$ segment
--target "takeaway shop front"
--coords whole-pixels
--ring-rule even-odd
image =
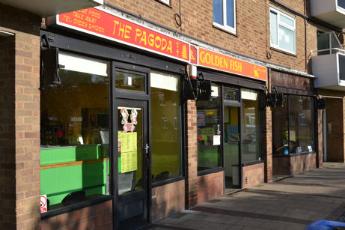
[[[81,226],[99,229],[134,229],[178,211],[185,209],[184,146],[184,102],[181,96],[182,83],[189,58],[189,44],[185,42],[119,16],[110,9],[100,8],[91,8],[84,10],[57,15],[48,25],[48,29],[41,31],[42,43],[41,53],[42,61],[41,100],[41,147],[40,151],[41,225],[42,229],[52,229],[63,228],[76,229]]]
[[[198,163],[193,164],[193,160],[189,159],[190,168],[195,164],[195,169],[188,168],[189,175],[188,182],[197,188],[194,195],[192,190],[189,186],[191,196],[197,197],[191,203],[196,204],[221,195],[234,189],[250,187],[264,182],[265,168],[265,158],[266,146],[262,143],[267,143],[264,133],[265,127],[266,94],[267,71],[266,67],[245,61],[226,54],[205,48],[191,46],[191,56],[197,58],[191,60],[193,64],[198,66],[198,78],[211,81],[211,99],[197,99],[195,107],[197,117],[195,131],[197,136],[196,141],[197,149],[195,153]],[[188,132],[194,128],[188,128]]]
[[[134,229],[224,193],[224,188],[245,187],[262,182],[264,173],[262,121],[265,106],[260,103],[263,96],[267,73],[266,68],[204,48],[192,46],[187,42],[161,32],[153,26],[123,17],[121,13],[108,8],[102,7],[61,14],[49,20],[47,29],[41,31],[42,44],[41,51],[42,66],[41,81],[41,141],[40,158],[41,226],[45,229],[89,227],[100,229]],[[187,65],[197,67],[199,80],[212,80],[212,94],[210,100],[185,100],[184,95],[187,71]]]

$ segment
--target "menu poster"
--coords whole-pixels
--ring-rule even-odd
[[[120,164],[121,167],[119,167],[121,173],[131,172],[137,170],[137,132],[127,132],[119,131],[118,134],[118,139],[120,143],[120,153],[121,157]]]

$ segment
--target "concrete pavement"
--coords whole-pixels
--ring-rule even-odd
[[[256,230],[303,230],[310,222],[320,219],[345,220],[345,164],[326,163],[323,168],[315,170],[270,184],[266,184],[250,189],[233,194],[224,196],[198,206],[192,210],[188,210],[157,222],[150,228],[157,230],[161,229],[165,230],[169,229],[184,230]]]

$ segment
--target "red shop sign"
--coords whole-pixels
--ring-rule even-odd
[[[87,9],[70,12],[57,15],[56,21],[58,25],[80,31],[100,37],[122,43],[127,45],[132,46],[152,52],[171,57],[182,61],[189,62],[190,54],[190,49],[189,44],[185,42],[137,24],[114,15],[102,9],[94,8],[89,8]]]

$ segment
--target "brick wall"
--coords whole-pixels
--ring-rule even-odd
[[[273,171],[274,175],[294,175],[299,174],[312,169],[316,168],[316,158],[317,158],[316,154],[312,153],[310,154],[293,155],[287,156],[278,156],[273,158],[274,163],[273,164]]]
[[[67,229],[76,229],[80,230],[84,229],[91,230],[112,230],[112,201],[108,201],[103,203],[70,212],[59,215],[49,218],[42,220],[37,228],[38,229],[46,230]]]
[[[300,155],[292,156],[290,158],[290,174],[295,175],[295,174],[299,174],[312,169],[316,168],[316,154],[302,154],[304,155]]]
[[[187,177],[186,186],[186,207],[188,208],[192,207],[196,205],[198,201],[197,192],[197,184],[198,180],[197,175],[197,120],[196,105],[195,101],[189,100],[187,102],[187,153],[186,151],[187,157],[187,168],[186,179]]]
[[[203,202],[214,199],[223,195],[224,193],[224,171],[220,171],[220,172],[208,174],[203,176],[199,176],[197,179],[197,204],[203,203]]]
[[[5,181],[1,181],[1,187],[10,186],[6,192],[11,192],[5,197],[9,212],[9,220],[14,228],[18,229],[34,229],[39,217],[39,162],[40,132],[39,125],[40,121],[39,114],[40,104],[39,95],[40,45],[39,30],[41,19],[38,17],[19,10],[2,5],[0,5],[0,29],[14,33],[14,56],[8,56],[9,60],[13,58],[14,62],[9,64],[10,66],[15,65],[14,74],[0,76],[5,78],[7,86],[6,105],[5,109],[9,108],[8,113],[3,111],[3,115],[11,118],[4,121],[8,124],[3,126],[9,143],[2,141],[1,148],[6,149],[5,154],[9,156],[12,162],[9,165],[8,162],[2,165],[13,171],[7,175],[7,180],[12,181],[8,185]]]
[[[245,166],[242,167],[242,188],[248,188],[256,186],[260,184],[264,183],[264,163],[261,163],[257,164]]]
[[[305,25],[305,21],[302,17],[293,15],[296,19],[297,43],[297,51],[296,55],[287,54],[270,48],[269,31],[269,7],[272,6],[287,13],[287,10],[282,8],[273,1],[265,0],[260,1],[256,0],[237,0],[236,14],[237,20],[237,28],[236,35],[221,30],[213,26],[213,6],[211,1],[184,0],[182,1],[172,0],[170,7],[153,0],[132,1],[114,0],[106,0],[106,4],[131,13],[142,18],[150,21],[193,38],[221,48],[263,61],[272,63],[298,70],[306,71],[306,56],[309,61],[310,49],[314,49],[316,42],[316,30],[314,25]],[[285,0],[281,2],[302,14],[304,13],[304,0],[290,1]],[[180,14],[182,19],[182,26],[178,27],[175,21],[175,14]],[[306,28],[308,36],[307,47],[307,51],[304,49],[306,41],[305,36]]]
[[[152,217],[152,221],[158,220],[168,216],[174,213],[184,210],[185,206],[185,182],[186,181],[182,180],[177,182],[153,188],[152,191],[152,209],[151,213]]]

